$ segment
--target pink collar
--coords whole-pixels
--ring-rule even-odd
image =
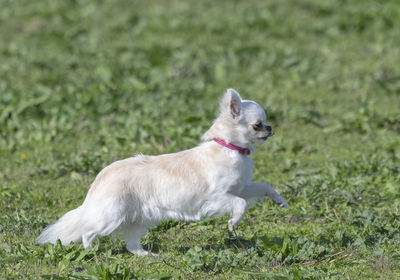
[[[237,151],[241,154],[245,155],[249,155],[250,153],[250,149],[246,148],[244,148],[237,146],[233,144],[227,143],[223,140],[218,138],[213,138],[213,140],[219,144],[232,150],[236,150]]]

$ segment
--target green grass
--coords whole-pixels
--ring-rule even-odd
[[[191,279],[395,279],[400,277],[400,22],[400,5],[397,0],[379,1],[362,0],[322,1],[317,0],[283,1],[55,1],[0,0],[0,279],[128,279],[135,278],[158,279],[180,278]],[[81,244],[37,246],[34,240],[43,229],[67,211],[81,204],[97,172],[113,161],[140,153],[155,154],[178,151],[194,146],[216,116],[219,100],[227,87],[234,87],[246,98],[255,100],[267,109],[270,123],[277,134],[266,143],[257,146],[255,180],[270,182],[290,203],[289,209],[279,209],[268,201],[258,203],[250,209],[236,231],[239,238],[227,235],[227,217],[208,219],[198,223],[165,222],[151,230],[142,241],[144,247],[160,253],[162,258],[137,257],[127,252],[122,241],[105,237],[93,248],[84,251]]]

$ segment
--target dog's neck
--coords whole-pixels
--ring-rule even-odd
[[[240,147],[240,148],[249,149],[251,153],[255,153],[256,151],[255,147],[250,143],[244,142],[239,139],[230,131],[225,130],[223,124],[217,121],[215,121],[213,125],[203,134],[201,138],[201,142],[205,142],[214,141],[214,137],[222,140],[226,143],[227,143]]]
[[[249,148],[250,144],[245,138],[239,136],[234,130],[229,127],[232,124],[226,124],[223,120],[217,119],[211,127],[202,135],[201,140],[203,142],[211,141],[215,138],[218,138],[223,140],[227,143],[233,144],[237,146],[245,148]]]
[[[219,138],[213,138],[214,141],[219,144],[232,150],[238,151],[240,154],[245,155],[249,155],[251,152],[249,148],[245,148],[238,146],[237,146],[233,144],[227,143],[223,140]]]

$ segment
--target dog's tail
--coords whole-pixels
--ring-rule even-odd
[[[39,236],[36,241],[38,244],[51,243],[55,244],[59,238],[63,245],[67,245],[72,242],[81,242],[82,238],[82,231],[81,218],[83,209],[81,205],[80,207],[70,211],[65,214],[58,220],[53,224],[47,227]]]

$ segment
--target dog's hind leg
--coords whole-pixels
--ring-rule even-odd
[[[121,223],[122,222],[114,222],[114,221],[107,224],[105,223],[99,224],[98,223],[96,227],[92,227],[91,229],[87,228],[82,235],[82,241],[84,248],[91,247],[92,243],[96,236],[105,236],[111,234],[114,230],[118,228]]]
[[[83,226],[82,235],[82,241],[84,248],[92,246],[92,243],[96,236],[105,236],[110,234],[120,226],[124,219],[123,217],[116,215],[112,215],[112,213],[108,213],[108,215],[100,216],[96,216],[92,215],[90,219],[88,216],[84,217],[82,221]]]
[[[150,255],[157,256],[156,254],[150,253],[142,248],[141,243],[141,238],[147,233],[148,229],[148,227],[142,224],[136,223],[132,224],[128,224],[124,225],[123,230],[126,242],[126,247],[129,252],[142,256]]]
[[[92,243],[94,239],[97,235],[95,232],[91,231],[91,232],[84,233],[82,236],[82,242],[85,249],[92,246]]]

